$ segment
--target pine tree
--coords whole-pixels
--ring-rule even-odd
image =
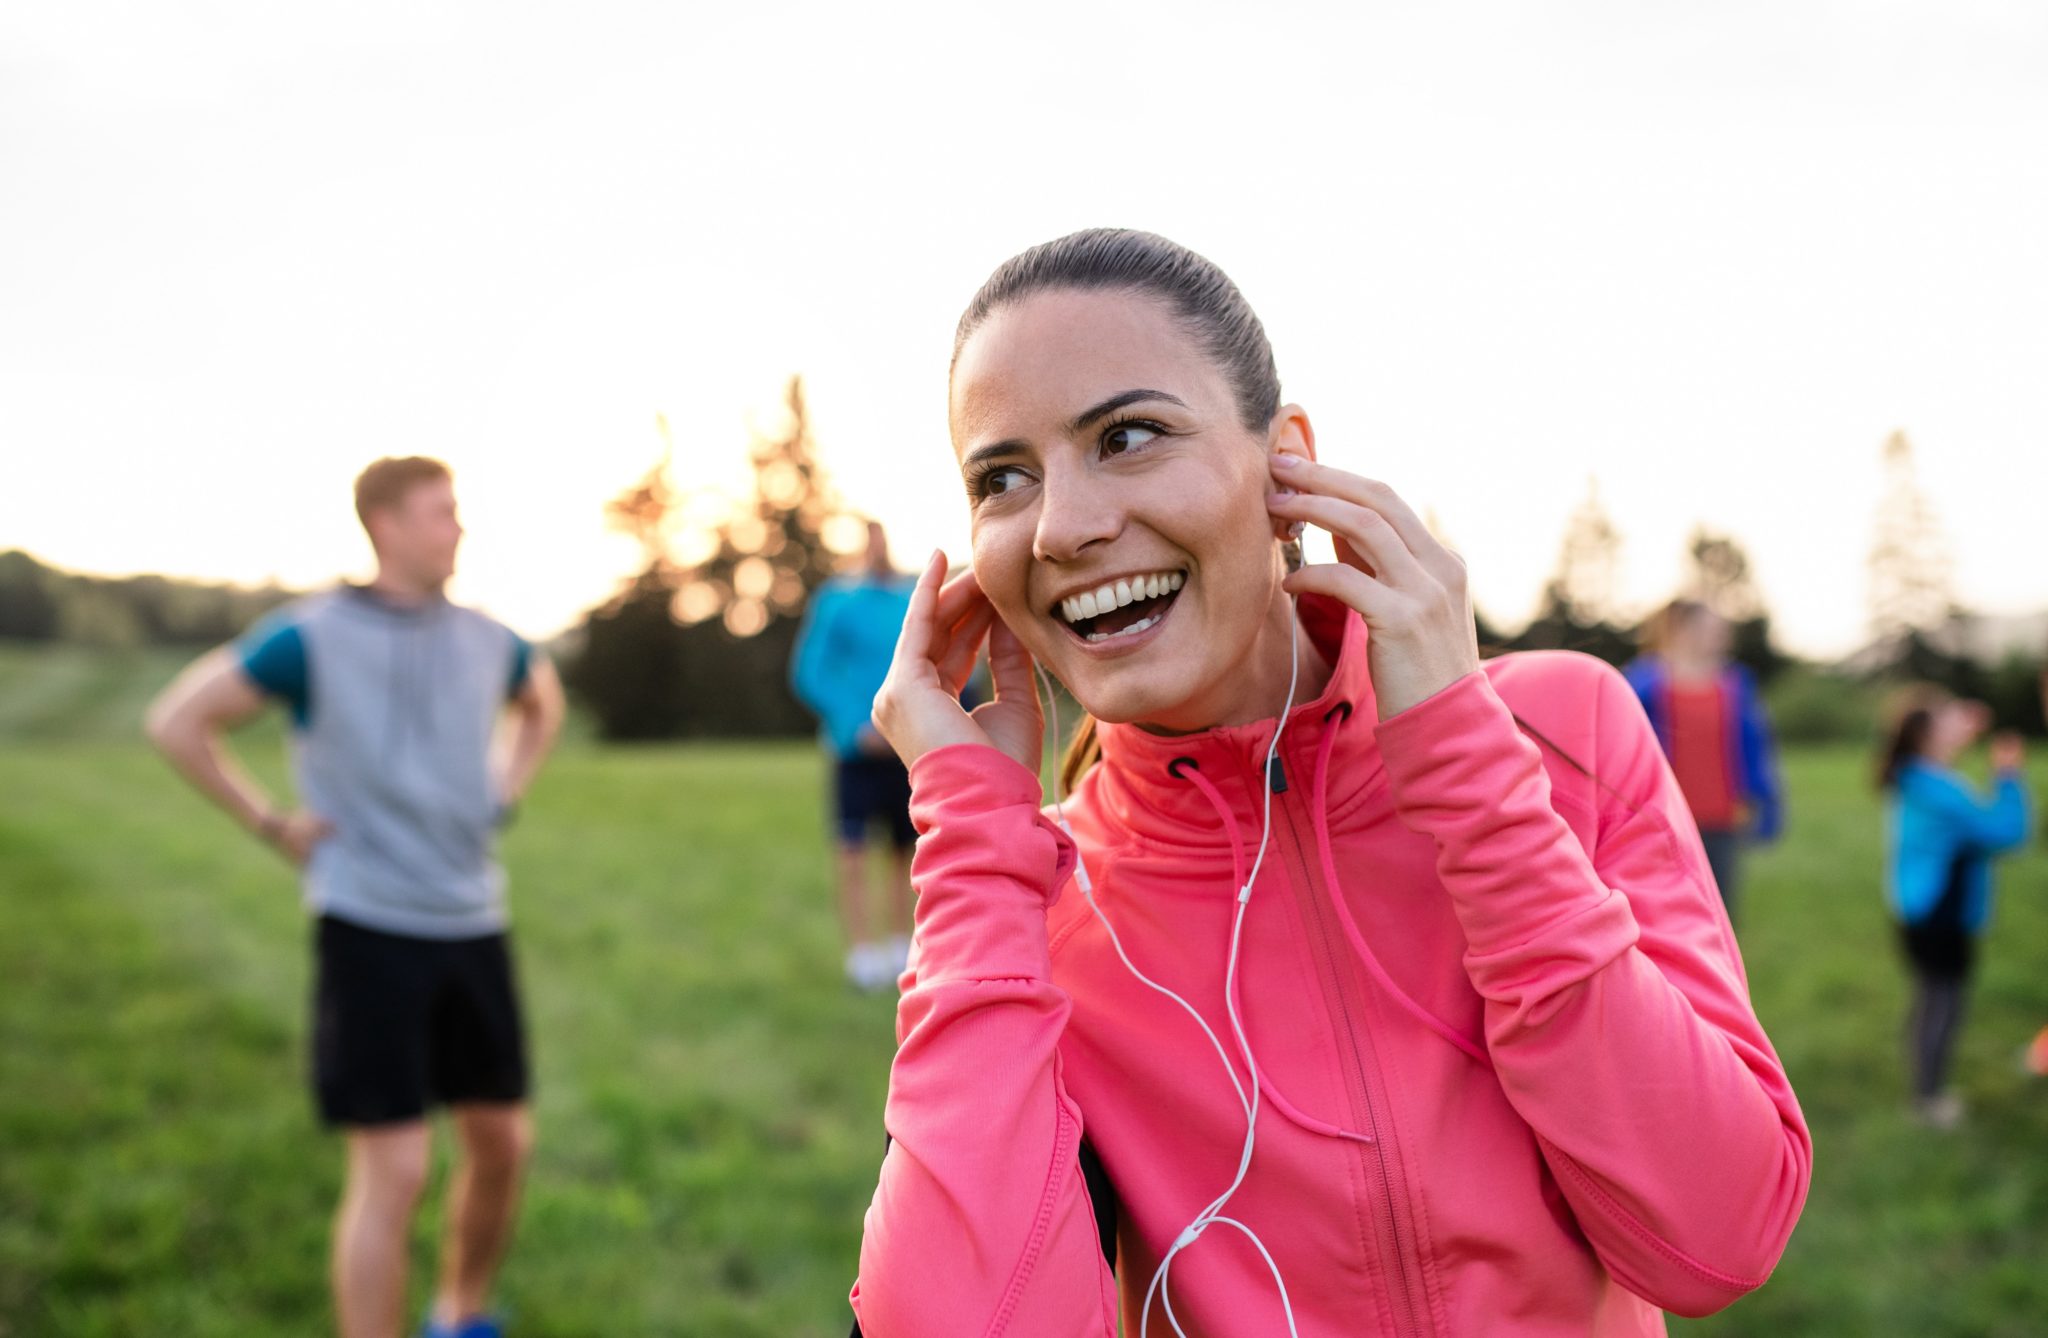
[[[1571,622],[1587,626],[1618,622],[1618,594],[1622,538],[1600,498],[1596,480],[1589,479],[1587,495],[1571,515],[1560,550],[1557,569],[1546,591],[1546,600]]]
[[[1941,627],[1957,611],[1952,582],[1952,562],[1948,544],[1932,505],[1917,481],[1911,443],[1903,431],[1894,431],[1884,446],[1885,488],[1878,507],[1874,539],[1868,560],[1871,629],[1880,641],[1903,641],[1915,633],[1925,634]]]
[[[1521,633],[1507,644],[1511,650],[1569,649],[1591,654],[1611,663],[1622,663],[1634,653],[1634,641],[1619,623],[1619,580],[1621,536],[1599,497],[1596,482],[1589,480],[1587,496],[1570,516],[1555,570],[1546,584],[1537,615]]]

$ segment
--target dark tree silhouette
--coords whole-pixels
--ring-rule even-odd
[[[1536,616],[1520,634],[1505,644],[1510,650],[1567,649],[1587,653],[1614,664],[1623,663],[1635,653],[1635,638],[1621,625],[1617,598],[1622,537],[1598,496],[1597,484],[1589,480],[1587,496],[1570,516],[1554,573],[1546,584]]]
[[[646,476],[606,505],[606,522],[641,544],[642,567],[611,601],[588,613],[564,672],[571,690],[594,713],[602,736],[616,740],[714,736],[736,737],[805,734],[814,724],[787,689],[786,667],[803,610],[810,596],[842,563],[827,541],[828,531],[844,513],[819,463],[800,378],[791,378],[786,394],[787,424],[758,438],[749,450],[754,474],[752,494],[706,537],[707,557],[689,565],[676,560],[674,541],[684,500],[669,481],[669,450]]]
[[[1728,620],[1731,629],[1733,658],[1747,666],[1761,682],[1768,682],[1789,665],[1790,659],[1778,650],[1771,640],[1771,622],[1748,555],[1733,537],[1712,532],[1702,526],[1694,529],[1687,543],[1689,570],[1686,593]]]

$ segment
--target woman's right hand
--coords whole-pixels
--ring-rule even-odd
[[[1989,747],[1990,764],[1995,773],[2017,773],[2023,769],[2024,759],[2024,745],[2020,735],[2015,732],[2000,732],[1991,739]]]
[[[1036,774],[1042,749],[1043,717],[1033,678],[1033,662],[1019,640],[998,617],[970,568],[947,582],[945,554],[936,551],[915,586],[889,672],[874,702],[873,721],[906,767],[936,748],[967,742],[992,747]],[[958,701],[986,637],[995,697],[968,713]]]

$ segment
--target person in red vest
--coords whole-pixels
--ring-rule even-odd
[[[1736,911],[1740,881],[1740,854],[1746,843],[1774,841],[1782,829],[1783,809],[1774,736],[1749,670],[1730,659],[1731,637],[1728,622],[1704,603],[1679,598],[1654,619],[1650,650],[1623,670],[1650,719],[1698,827],[1718,889],[1732,921]]]

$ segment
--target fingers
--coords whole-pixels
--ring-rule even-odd
[[[1271,456],[1273,478],[1282,486],[1307,494],[1335,498],[1370,510],[1385,520],[1416,559],[1440,575],[1448,575],[1448,564],[1456,564],[1462,571],[1462,563],[1439,543],[1416,513],[1390,486],[1382,482],[1291,455],[1277,453]]]
[[[995,616],[992,606],[984,599],[967,611],[946,633],[941,651],[935,660],[941,684],[950,693],[957,695],[971,675],[984,638],[988,633]]]
[[[1381,513],[1366,506],[1332,496],[1307,493],[1285,494],[1268,495],[1268,509],[1276,516],[1307,521],[1348,542],[1368,566],[1370,574],[1384,582],[1410,588],[1431,577],[1393,525]]]
[[[935,617],[935,610],[940,584],[946,572],[947,560],[943,550],[935,550],[913,588],[899,636],[895,662],[901,664],[930,658],[938,630]]]
[[[1019,637],[1004,623],[997,619],[990,627],[988,641],[990,667],[995,699],[999,702],[1028,699],[1038,706],[1033,660]]]
[[[932,616],[936,630],[929,653],[942,685],[956,696],[971,674],[983,639],[993,618],[993,609],[970,567],[941,584],[934,601]]]
[[[1386,586],[1369,574],[1345,563],[1324,563],[1305,566],[1283,578],[1282,585],[1291,595],[1320,594],[1342,601],[1366,616],[1369,624],[1378,622],[1393,612],[1392,593]]]
[[[985,602],[986,598],[971,567],[944,581],[937,594],[933,609],[934,623],[941,628],[948,628],[957,623],[966,612],[978,602]]]

